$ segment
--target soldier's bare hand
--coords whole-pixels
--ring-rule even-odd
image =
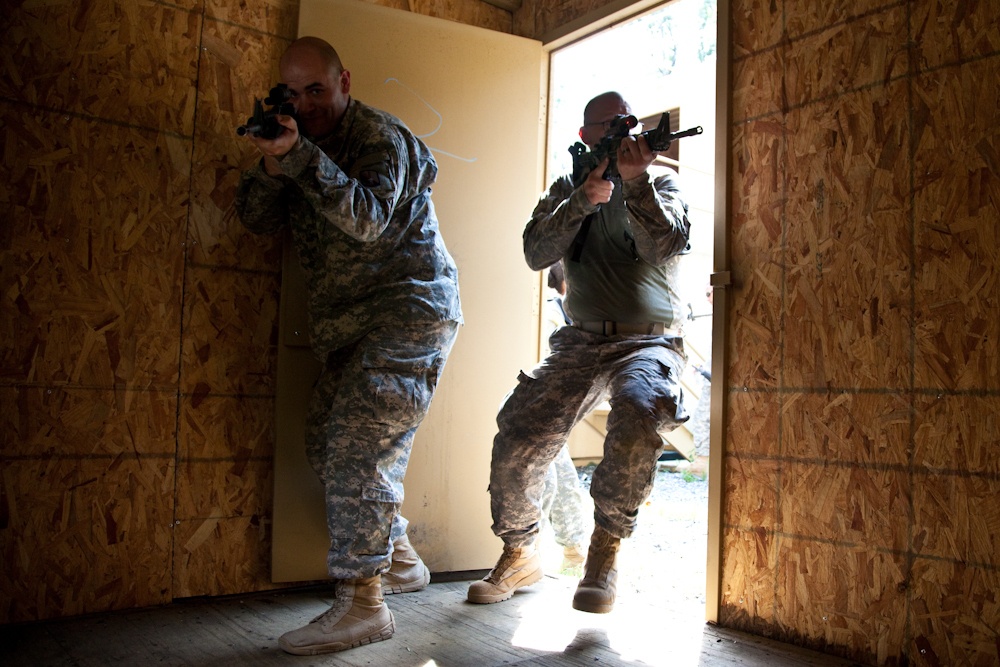
[[[652,163],[657,154],[651,150],[645,138],[641,136],[630,136],[622,139],[618,152],[618,169],[622,180],[630,180],[644,174]]]
[[[583,184],[584,193],[591,204],[595,206],[606,203],[610,200],[614,186],[612,182],[603,178],[603,175],[609,164],[609,158],[605,157],[603,161],[589,173]]]
[[[264,155],[277,159],[284,156],[297,144],[299,133],[295,119],[291,116],[283,115],[278,115],[274,117],[285,129],[275,139],[267,139],[251,134],[246,135]]]

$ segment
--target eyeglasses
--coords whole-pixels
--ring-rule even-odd
[[[602,131],[606,133],[610,130],[612,126],[620,117],[616,117],[611,119],[603,121],[585,122],[580,129],[581,135],[584,128],[598,126],[600,126]],[[635,127],[631,128],[630,132],[640,132],[644,124],[638,122]]]

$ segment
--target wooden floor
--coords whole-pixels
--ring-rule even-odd
[[[645,595],[620,595],[612,614],[599,615],[577,612],[570,607],[576,579],[548,576],[534,586],[517,592],[510,601],[491,605],[472,605],[465,600],[468,581],[433,583],[424,591],[387,598],[396,622],[396,634],[389,640],[339,653],[313,657],[296,657],[283,653],[276,642],[280,634],[305,623],[330,605],[329,589],[300,589],[233,598],[188,600],[157,608],[97,615],[67,620],[0,628],[0,665],[41,667],[136,666],[306,666],[319,665],[421,667],[557,666],[633,665],[782,667],[786,666],[841,667],[855,663],[707,625],[701,619],[672,617]]]

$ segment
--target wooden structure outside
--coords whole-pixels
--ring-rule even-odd
[[[726,321],[726,355],[712,354],[725,412],[712,444],[723,524],[720,553],[719,624],[875,664],[992,665],[998,661],[1000,517],[995,508],[1000,485],[1000,337],[997,232],[1000,215],[1000,6],[992,2],[723,0],[719,4],[726,40],[730,148],[723,262],[733,281],[716,300],[717,322]],[[268,572],[280,243],[244,233],[230,207],[239,171],[257,158],[231,131],[275,78],[275,62],[296,31],[295,0],[180,2],[101,0],[82,4],[58,1],[10,4],[0,34],[4,47],[0,108],[6,221],[0,227],[0,623],[16,623],[157,605],[184,598],[271,590]],[[526,0],[512,12],[479,0],[388,2],[377,3],[540,39],[585,23],[628,2]]]

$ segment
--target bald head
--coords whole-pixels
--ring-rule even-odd
[[[579,136],[587,145],[592,147],[598,143],[608,128],[608,121],[613,120],[616,116],[631,114],[630,106],[618,92],[609,91],[595,97],[587,103],[584,112],[584,120],[579,132]]]
[[[604,117],[611,113],[615,115],[631,113],[631,108],[621,95],[617,92],[609,91],[595,97],[589,101],[584,110],[584,123],[608,120],[609,119]]]
[[[283,68],[288,62],[311,56],[317,58],[337,74],[344,69],[338,53],[329,43],[318,37],[307,36],[297,39],[289,45],[282,57],[279,66]]]

